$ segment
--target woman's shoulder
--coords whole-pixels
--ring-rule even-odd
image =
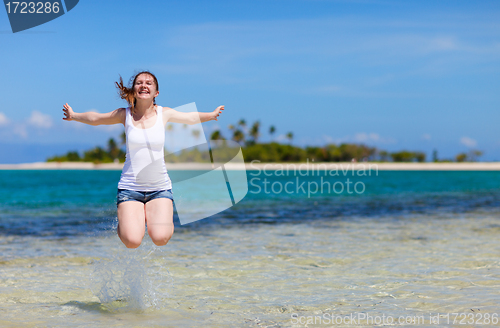
[[[170,115],[172,111],[172,108],[165,106],[160,106],[162,109],[162,114],[164,118],[168,117],[168,115]]]
[[[163,125],[165,125],[169,120],[169,116],[171,112],[172,108],[165,106],[160,106],[162,110]]]
[[[119,117],[121,123],[125,125],[126,119],[127,110],[130,108],[119,108],[115,110],[116,115]]]
[[[131,109],[128,107],[126,108],[122,107],[124,108],[120,108],[116,109],[116,113],[121,116],[125,117],[125,116],[127,112],[127,110]]]

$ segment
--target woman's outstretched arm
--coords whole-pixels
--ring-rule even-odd
[[[192,112],[186,113],[177,111],[173,109],[165,107],[165,112],[164,110],[165,118],[165,123],[168,122],[179,123],[191,125],[199,123],[203,123],[212,120],[216,120],[216,121],[222,110],[224,110],[224,106],[219,106],[212,112]]]
[[[121,123],[124,124],[125,120],[125,108],[120,108],[108,113],[86,112],[82,113],[78,113],[74,112],[72,108],[66,103],[63,107],[63,111],[65,116],[63,120],[71,121],[75,121],[95,126],[100,125],[109,125]]]

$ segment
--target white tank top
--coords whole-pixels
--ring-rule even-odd
[[[162,115],[163,111],[161,106],[156,106],[156,122],[152,127],[145,129],[138,128],[134,126],[130,108],[126,108],[125,130],[126,136],[126,159],[118,185],[118,189],[127,189],[137,191],[149,191],[167,190],[172,188],[171,180],[168,175],[164,160],[164,153],[165,131]]]

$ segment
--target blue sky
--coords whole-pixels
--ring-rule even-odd
[[[207,134],[218,128],[228,137],[228,126],[243,118],[249,123],[260,120],[262,128],[261,141],[270,141],[268,130],[271,124],[277,128],[275,139],[284,141],[284,134],[294,132],[293,144],[302,146],[346,142],[363,143],[390,151],[406,149],[424,151],[430,156],[435,148],[440,158],[453,157],[459,152],[477,149],[484,151],[483,160],[500,160],[500,137],[497,126],[500,119],[500,1],[357,1],[301,0],[203,1],[105,1],[81,0],[73,10],[55,20],[23,32],[12,34],[6,12],[0,9],[0,85],[2,100],[0,111],[0,145],[4,150],[0,162],[38,161],[71,149],[84,150],[96,145],[105,145],[109,137],[118,137],[123,129],[122,125],[94,127],[62,120],[62,106],[66,101],[77,111],[107,112],[126,105],[118,98],[114,85],[120,74],[126,81],[136,71],[148,69],[157,75],[160,85],[159,105],[174,107],[195,101],[199,111],[210,111],[223,104],[227,107],[219,121],[203,124]]]

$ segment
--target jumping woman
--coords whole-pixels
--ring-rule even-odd
[[[127,248],[137,248],[141,243],[145,233],[145,228],[147,224],[148,233],[154,243],[159,246],[166,245],[174,233],[173,214],[173,200],[172,185],[164,161],[165,126],[167,122],[186,124],[195,124],[217,119],[224,107],[219,105],[213,112],[201,113],[197,112],[183,113],[170,108],[156,105],[155,99],[159,94],[159,87],[157,79],[152,73],[146,71],[139,73],[133,77],[131,86],[125,87],[120,76],[120,82],[115,82],[121,97],[130,105],[126,108],[120,108],[108,113],[98,113],[94,112],[76,113],[67,103],[63,106],[64,120],[75,121],[95,126],[100,125],[123,124],[125,128],[127,149],[126,159],[118,185],[117,200],[118,236]]]

